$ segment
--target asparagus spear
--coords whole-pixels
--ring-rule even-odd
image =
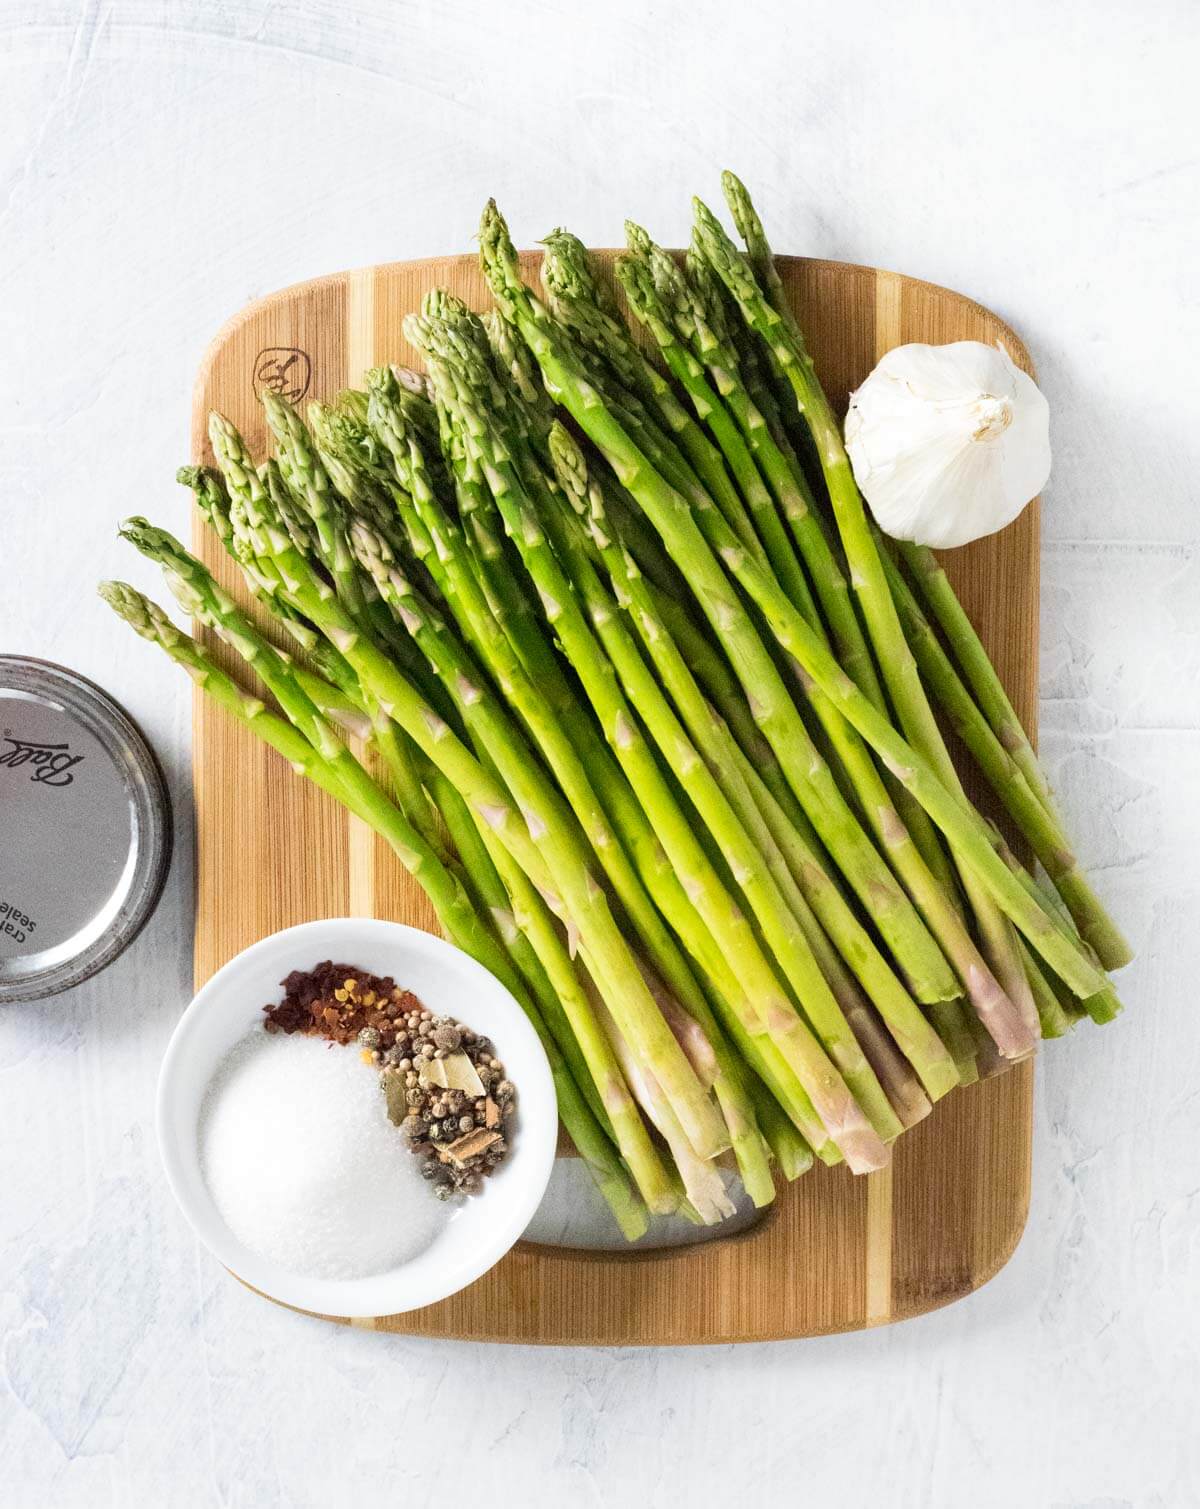
[[[627,1078],[636,1088],[638,1097],[669,1149],[682,1182],[686,1205],[703,1224],[712,1225],[734,1214],[735,1208],[726,1193],[720,1169],[716,1163],[697,1158],[669,1102],[642,1061],[632,1052],[600,996],[596,992],[594,1003],[597,1014],[605,1024],[615,1051]]]
[[[938,560],[930,548],[901,542],[898,548],[920,591],[943,630],[992,733],[1047,812],[1048,819],[1060,835],[1064,830],[1041,765],[985,650]],[[1084,915],[1075,918],[1106,969],[1117,970],[1132,959],[1132,951],[1116,925],[1096,898],[1079,899]],[[1063,865],[1071,868],[1064,854]],[[1069,843],[1062,846],[1069,855]]]
[[[288,711],[295,727],[267,713],[264,704],[244,694],[218,667],[203,647],[173,626],[162,610],[123,583],[105,583],[100,595],[144,637],[160,644],[222,706],[278,750],[303,774],[370,823],[386,840],[429,895],[444,929],[469,935],[472,927],[466,893],[444,867],[440,856],[406,820],[344,746],[303,688],[294,667],[244,620],[224,633]],[[167,579],[187,606],[213,629],[219,625],[208,604],[214,595],[207,586],[195,593],[184,577],[173,574]],[[156,533],[144,520],[130,519],[121,532],[141,549],[157,550]]]
[[[540,372],[531,354],[513,327],[492,308],[481,317],[498,375],[509,382],[525,408],[531,420],[540,432],[547,433],[554,417],[554,407],[541,382]]]
[[[217,532],[241,567],[251,591],[261,602],[265,597],[288,626],[303,618],[270,558],[255,555],[248,533],[269,518],[283,527],[299,556],[307,561],[321,558],[315,527],[284,482],[279,466],[273,459],[266,463],[261,474],[256,470],[236,429],[218,413],[209,415],[209,436],[226,486],[229,503],[227,523]],[[378,632],[403,673],[413,681],[444,720],[454,716],[439,686],[432,683],[425,664],[404,635],[392,633],[393,622],[376,595],[373,603],[368,605],[365,620],[372,632]],[[357,570],[352,556],[342,572]],[[356,586],[353,596],[361,602],[361,589]],[[361,624],[365,615],[356,612],[356,620]]]
[[[1107,967],[1109,958],[1120,957],[1108,918],[1087,881],[1054,812],[1043,804],[972,698],[921,609],[911,588],[887,549],[881,544],[879,554],[904,631],[923,677],[945,711],[951,728],[964,743],[1034,851],[1082,935]]]
[[[747,553],[721,520],[713,526],[724,564],[757,603],[778,643],[800,664],[919,801],[964,860],[973,866],[1032,944],[1078,995],[1087,996],[1104,987],[1104,977],[1082,950],[1068,942],[994,852],[983,820],[943,786],[932,768],[854,686],[766,572]],[[501,310],[517,323],[541,367],[548,386],[613,464],[624,486],[636,497],[676,558],[685,562],[707,614],[728,645],[758,663],[761,641],[739,608],[726,574],[678,493],[656,474],[616,418],[608,411],[567,345],[521,280],[515,253],[495,206],[489,204],[481,232],[483,264]],[[763,704],[761,684],[749,673],[746,679],[760,705],[756,715],[772,742],[801,800],[821,770],[798,770],[795,760],[795,709]],[[881,928],[895,896],[886,886],[876,897],[868,890],[866,901]],[[847,835],[838,834],[832,850],[843,854]]]
[[[756,1109],[761,1130],[771,1150],[783,1178],[789,1182],[808,1172],[813,1163],[813,1152],[803,1135],[783,1111],[775,1098],[763,1088],[761,1097],[756,1097]]]
[[[363,599],[353,558],[346,541],[341,508],[331,481],[301,418],[289,404],[267,388],[260,394],[269,426],[276,439],[279,465],[284,481],[304,506],[315,527],[320,543],[322,559],[332,574],[339,596],[349,611],[362,614]]]
[[[400,501],[391,485],[392,477],[377,453],[373,434],[355,413],[335,410],[317,401],[308,406],[307,414],[317,453],[332,483],[351,512],[360,512],[367,516],[395,552],[403,549],[403,533],[395,513]]]
[[[896,546],[956,654],[982,710],[1005,749],[1010,753],[1032,788],[1044,802],[1051,800],[1050,788],[1035,752],[989,658],[936,555],[929,547],[898,541]]]

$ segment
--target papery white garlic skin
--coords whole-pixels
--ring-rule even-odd
[[[851,399],[845,427],[846,444],[858,486],[881,528],[891,537],[937,547],[959,546],[999,530],[1015,519],[1046,482],[1051,463],[1047,402],[1031,378],[1015,366],[1002,347],[967,341],[935,346],[915,343],[899,346],[885,355]]]

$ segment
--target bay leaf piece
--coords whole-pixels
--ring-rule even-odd
[[[404,1075],[398,1071],[390,1070],[381,1075],[382,1086],[385,1096],[388,1119],[391,1123],[398,1126],[406,1117],[408,1113]]]
[[[418,1068],[419,1082],[424,1087],[453,1089],[462,1091],[472,1098],[478,1098],[484,1094],[484,1086],[472,1062],[465,1052],[454,1052],[441,1059],[437,1058],[421,1060]]]
[[[476,1098],[485,1094],[485,1088],[474,1065],[466,1053],[461,1051],[448,1054],[441,1062],[444,1067],[446,1078],[445,1082],[448,1088],[462,1091],[472,1098]]]

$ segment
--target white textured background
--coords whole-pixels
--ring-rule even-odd
[[[151,928],[117,967],[66,997],[0,1015],[0,1500],[6,1507],[331,1505],[788,1503],[1113,1509],[1200,1503],[1196,1373],[1200,1338],[1200,789],[1200,563],[1197,558],[1198,11],[1185,0],[830,5],[652,0],[299,3],[0,0],[0,647],[64,661],[111,687],[149,731],[172,775],[182,833],[169,890]],[[886,265],[971,293],[1012,321],[1031,346],[1052,406],[1056,462],[1045,511],[1042,741],[1083,851],[1138,947],[1121,1022],[1048,1051],[1040,1077],[1033,1204],[1028,1233],[1009,1268],[972,1300],[890,1331],[771,1346],[656,1352],[542,1351],[431,1343],[335,1329],[271,1308],[228,1280],[190,1238],[164,1190],[150,1124],[156,1066],[189,987],[188,691],[182,677],[109,617],[92,593],[102,573],[154,586],[154,573],[113,537],[116,518],[135,509],[182,528],[186,510],[172,473],[185,454],[191,377],[206,341],[231,310],[280,284],[341,267],[465,248],[486,194],[496,193],[523,243],[561,222],[606,245],[631,213],[669,244],[685,236],[690,192],[716,196],[720,166],[736,166],[755,190],[779,249]]]

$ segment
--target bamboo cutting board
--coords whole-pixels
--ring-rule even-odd
[[[354,1324],[429,1336],[520,1342],[620,1345],[706,1343],[797,1337],[870,1326],[920,1314],[964,1296],[990,1279],[1009,1258],[1024,1226],[1029,1196],[1032,1069],[1027,1063],[992,1081],[954,1092],[898,1143],[892,1169],[864,1178],[821,1166],[785,1189],[765,1219],[744,1235],[660,1253],[607,1255],[523,1244],[467,1291],[419,1312]],[[351,914],[390,918],[436,929],[427,901],[382,843],[197,695],[194,706],[194,770],[197,831],[196,986],[237,952],[272,931],[314,918]],[[383,359],[416,363],[400,322],[431,286],[446,286],[480,310],[489,302],[475,258],[464,256],[367,268],[296,285],[249,306],[221,330],[206,356],[195,387],[193,453],[211,463],[205,416],[216,407],[238,425],[256,456],[269,448],[257,390],[266,383],[296,401],[330,397]],[[1017,363],[1030,369],[1027,351],[1009,328],[983,307],[944,289],[880,270],[784,257],[780,269],[828,391],[841,404],[884,352],[905,341],[1000,340]],[[1036,504],[1001,535],[949,555],[948,568],[1027,728],[1036,722],[1038,599],[1038,518]],[[196,547],[227,588],[244,598],[240,582],[211,532],[196,519]],[[535,274],[539,255],[525,255],[526,272]]]

